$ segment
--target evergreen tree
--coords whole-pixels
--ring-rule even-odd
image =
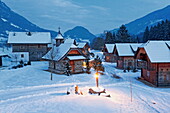
[[[143,42],[147,42],[149,38],[149,30],[148,26],[147,26],[144,33],[143,38]]]
[[[106,33],[105,44],[111,44],[115,42],[115,40],[113,34],[110,32],[108,32]]]
[[[125,43],[123,42],[127,43],[125,42],[130,42],[130,36],[128,32],[128,30],[127,30],[125,25],[122,25],[119,29],[117,33],[117,40],[118,38],[117,42]]]
[[[99,37],[98,37],[94,39],[92,43],[92,48],[96,50],[102,50],[102,49],[104,46],[104,39]]]

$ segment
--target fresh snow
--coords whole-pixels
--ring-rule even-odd
[[[0,18],[5,22],[7,22],[7,20],[3,18]]]
[[[12,23],[11,22],[11,26],[13,26],[17,28],[22,29],[20,27]]]
[[[114,48],[115,44],[105,44],[108,51],[108,53],[113,53]]]
[[[72,60],[76,60],[85,59],[83,60],[87,59],[83,56],[67,56],[68,59]]]
[[[169,113],[170,103],[169,99],[170,97],[170,88],[156,88],[148,86],[141,82],[137,80],[137,77],[140,77],[140,71],[135,73],[131,72],[123,73],[123,71],[115,68],[116,64],[103,62],[105,69],[104,75],[99,75],[99,86],[105,88],[107,93],[111,95],[111,97],[107,97],[95,95],[91,95],[87,92],[89,88],[94,88],[95,86],[94,70],[90,70],[93,72],[90,74],[77,74],[69,76],[53,74],[53,81],[50,80],[50,74],[47,70],[48,66],[48,62],[32,62],[32,66],[26,66],[22,68],[14,69],[10,69],[7,67],[2,69],[2,71],[0,67],[0,113],[79,113],[117,113]],[[78,85],[81,92],[83,92],[83,95],[78,95],[74,94],[66,95],[67,88],[74,87],[74,85]],[[130,82],[132,85],[132,101],[131,103],[130,86]],[[115,74],[121,78],[119,79],[113,78],[111,74]],[[102,57],[102,53],[98,51],[97,54]]]
[[[28,36],[27,33],[29,32],[9,32],[8,43],[12,43],[23,44],[50,44],[51,42],[51,36],[49,32],[31,32],[31,36]]]
[[[145,50],[151,62],[158,63],[169,63],[170,61],[170,50],[166,44],[166,42],[164,41],[148,41],[144,47]],[[168,41],[167,42],[168,44]]]

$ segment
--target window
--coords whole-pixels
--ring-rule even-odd
[[[24,54],[21,54],[21,58],[24,58]]]
[[[150,76],[150,72],[148,70],[147,72],[147,76],[149,77]]]
[[[24,46],[20,46],[20,49],[24,49]]]

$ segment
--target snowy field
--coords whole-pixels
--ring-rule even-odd
[[[111,97],[107,97],[95,95],[91,95],[88,93],[88,89],[95,86],[95,82],[94,73],[90,74],[77,74],[70,76],[53,74],[53,81],[50,80],[50,72],[45,71],[48,66],[48,62],[33,62],[31,66],[26,66],[22,68],[16,69],[0,68],[0,113],[166,113],[170,112],[170,88],[154,88],[146,85],[135,79],[140,76],[140,72],[135,73],[129,72],[123,73],[123,71],[115,68],[116,64],[103,62],[103,64],[105,67],[105,75],[100,75],[99,80],[99,86],[104,87],[107,93],[111,95]],[[83,95],[78,95],[74,94],[66,95],[67,88],[74,85],[78,85],[80,89],[83,93]],[[130,81],[132,81],[132,101],[131,103],[130,85]],[[110,75],[115,74],[122,78],[118,79],[114,78]]]

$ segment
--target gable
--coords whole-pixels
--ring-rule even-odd
[[[105,48],[106,52],[110,53],[114,53],[113,52],[115,44],[105,44]]]
[[[68,52],[68,55],[71,55],[69,56],[74,55],[81,55],[81,54],[78,50],[72,49]]]

